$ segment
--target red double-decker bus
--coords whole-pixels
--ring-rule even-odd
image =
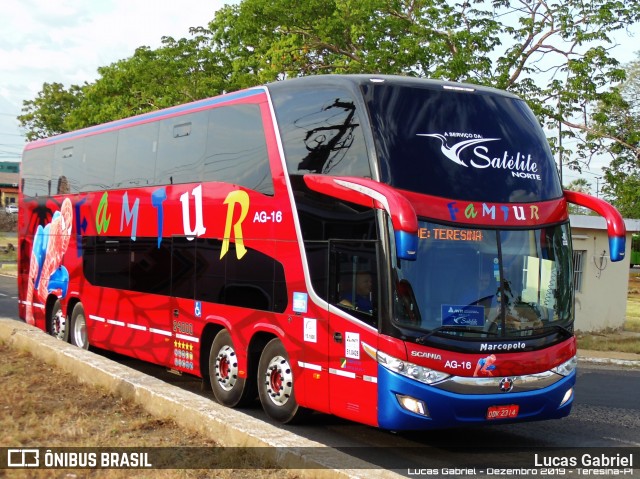
[[[552,155],[538,122],[522,100],[510,94],[478,86],[387,76],[320,76],[285,81],[138,116],[30,143],[24,152],[20,190],[19,243],[19,311],[22,319],[83,349],[92,345],[204,378],[220,403],[233,408],[259,399],[268,416],[287,423],[309,409],[384,428],[396,430],[558,418],[570,413],[576,366],[571,236],[566,201],[586,205],[608,217],[612,261],[624,257],[624,224],[615,209],[595,198],[562,190]]]

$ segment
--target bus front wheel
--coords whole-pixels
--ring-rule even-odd
[[[77,303],[74,307],[72,312],[70,324],[70,343],[85,350],[89,348],[88,333],[87,334],[86,319],[84,309],[81,303]]]
[[[282,423],[289,423],[299,418],[302,411],[295,399],[293,388],[293,374],[288,355],[280,340],[276,338],[267,343],[261,355],[258,368],[258,390],[261,403],[265,412],[269,417]]]
[[[229,407],[235,407],[245,405],[256,398],[255,381],[247,381],[246,377],[241,377],[239,366],[236,351],[230,334],[226,329],[222,329],[215,337],[211,347],[209,359],[209,373],[210,381],[213,393],[217,401],[223,405]]]

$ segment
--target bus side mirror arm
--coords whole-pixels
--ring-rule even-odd
[[[395,189],[385,184],[370,179],[354,177],[337,177],[324,175],[306,174],[304,178],[305,183],[312,190],[339,199],[360,205],[384,210],[389,214],[394,230],[397,257],[401,259],[412,260],[416,259],[418,243],[418,224],[416,212],[408,199]]]
[[[624,220],[618,211],[609,203],[593,196],[578,192],[564,190],[564,198],[570,203],[585,207],[598,213],[605,218],[607,225],[607,230],[609,238],[610,258],[612,262],[624,260],[625,254],[626,229]]]

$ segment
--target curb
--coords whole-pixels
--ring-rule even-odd
[[[58,340],[31,325],[8,318],[0,318],[0,340],[17,349],[26,350],[43,361],[56,366],[73,375],[81,382],[100,386],[115,394],[139,404],[152,415],[163,418],[170,418],[182,427],[207,435],[225,447],[264,447],[265,456],[280,467],[295,471],[300,477],[319,478],[372,478],[390,479],[404,477],[391,471],[381,470],[374,465],[249,416],[237,410],[227,408],[210,399],[204,398],[112,361],[89,351],[84,350]]]
[[[596,364],[605,365],[613,365],[627,367],[636,369],[640,369],[640,360],[631,360],[610,358],[592,357],[581,357],[579,354],[578,361],[584,363]]]

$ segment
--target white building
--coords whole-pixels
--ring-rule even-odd
[[[609,259],[609,246],[606,221],[603,217],[595,216],[571,215],[570,220],[574,254],[574,277],[576,317],[575,330],[583,332],[622,328],[625,320],[630,264],[631,234],[640,231],[640,220],[624,219],[627,231],[626,256],[623,261],[613,262]]]

